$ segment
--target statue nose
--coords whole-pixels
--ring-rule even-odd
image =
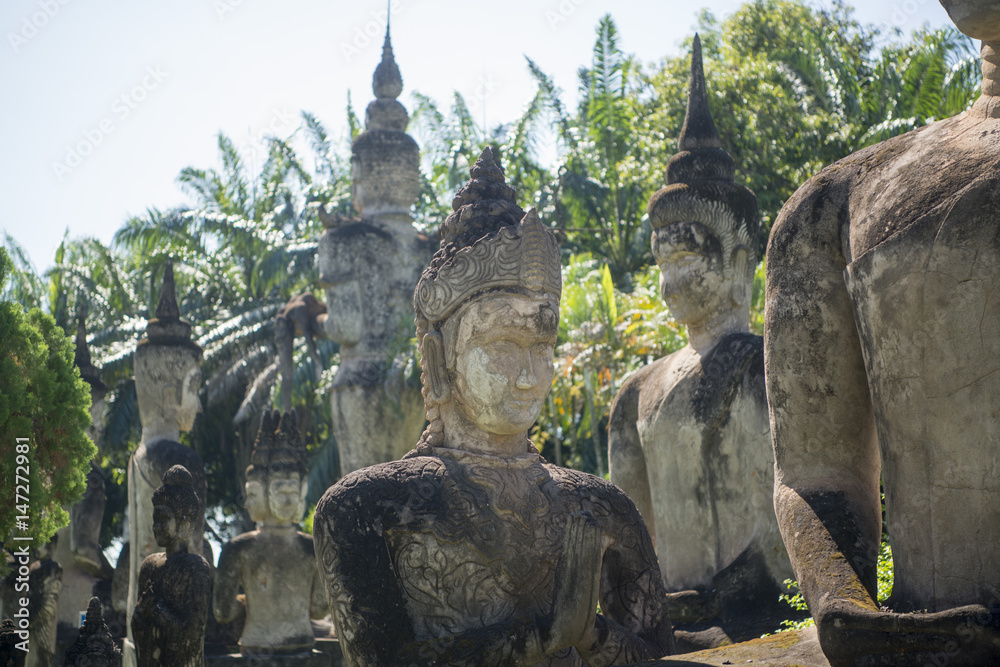
[[[537,383],[537,379],[531,369],[526,367],[522,369],[515,382],[515,386],[520,389],[529,389],[534,387]]]

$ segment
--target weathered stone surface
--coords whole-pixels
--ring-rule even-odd
[[[297,329],[305,333],[309,345],[313,336],[322,335],[340,343],[341,364],[336,372],[332,394],[332,428],[338,447],[342,474],[379,462],[398,459],[410,449],[424,426],[423,407],[418,390],[406,384],[403,375],[406,360],[396,357],[413,334],[410,295],[433,250],[430,240],[414,228],[410,212],[419,194],[419,148],[406,131],[409,115],[396,98],[402,90],[402,80],[395,62],[387,29],[382,58],[373,77],[374,100],[366,109],[366,129],[352,144],[352,199],[360,219],[328,214],[322,207],[319,212],[327,230],[320,239],[317,256],[321,286],[325,289],[328,311],[312,297],[297,297],[277,319],[277,331],[283,386],[283,405],[286,410],[291,406],[292,340]]]
[[[303,514],[308,481],[306,448],[299,435],[294,410],[281,415],[276,411],[265,414],[246,475],[246,507],[259,529],[239,536],[222,546],[212,602],[217,621],[229,623],[245,615],[239,646],[242,654],[249,657],[275,656],[302,653],[307,665],[314,641],[310,618],[323,618],[328,608],[316,563],[312,537],[295,529]],[[241,587],[244,595],[237,596]]]
[[[129,573],[127,616],[130,620],[139,592],[138,575],[143,559],[159,550],[153,528],[153,492],[161,483],[163,474],[174,465],[181,465],[190,473],[201,508],[194,518],[186,549],[192,554],[202,554],[207,544],[203,539],[205,502],[207,487],[203,462],[194,451],[178,442],[180,432],[190,430],[200,406],[199,400],[201,348],[190,339],[190,324],[179,318],[174,289],[172,264],[168,262],[156,315],[148,324],[146,337],[139,341],[135,354],[134,367],[137,398],[143,430],[141,442],[130,458],[128,491]],[[131,642],[125,642],[125,665],[135,665]]]
[[[153,493],[154,515],[153,528],[157,543],[166,551],[149,555],[142,563],[138,579],[140,593],[130,622],[135,644],[137,664],[141,667],[175,666],[180,667],[200,667],[204,665],[204,641],[211,594],[211,567],[201,554],[187,552],[190,536],[199,514],[203,514],[203,506],[194,489],[194,478],[183,466],[175,465],[163,474],[163,484]]]
[[[523,216],[488,148],[472,170],[473,180],[461,192],[442,231],[442,246],[421,278],[414,299],[429,425],[416,448],[403,459],[355,471],[329,490],[317,506],[314,522],[318,559],[324,575],[338,635],[347,665],[426,664],[470,665],[493,664],[581,665],[583,658],[595,664],[620,664],[666,654],[672,646],[665,594],[649,537],[634,504],[616,487],[598,477],[545,464],[527,438],[551,386],[561,284],[557,244],[533,211]],[[602,614],[593,613],[599,600]]]
[[[84,624],[79,630],[73,645],[66,651],[65,662],[65,667],[120,667],[122,660],[121,651],[116,645],[103,618],[101,600],[94,596],[89,603]]]
[[[1000,422],[996,396],[1000,395],[1000,309],[995,295],[1000,283],[1000,98],[997,89],[996,50],[1000,42],[1000,2],[955,0],[943,3],[961,30],[984,42],[984,93],[969,111],[857,152],[820,172],[789,199],[775,224],[769,247],[765,353],[776,462],[775,505],[796,573],[819,629],[820,642],[832,664],[956,665],[993,664],[1000,661],[1000,485],[996,464]],[[886,612],[875,601],[875,564],[880,535],[880,472],[895,566],[894,590]]]
[[[63,568],[62,587],[59,598],[58,627],[57,635],[60,643],[70,643],[79,632],[80,613],[86,611],[99,583],[103,581],[106,589],[112,578],[113,570],[99,545],[101,527],[106,500],[103,476],[100,469],[99,458],[92,462],[87,477],[87,488],[82,499],[69,509],[70,524],[59,530],[53,559]],[[88,435],[96,444],[100,441],[103,427],[106,387],[100,378],[99,370],[93,365],[86,338],[85,313],[82,309],[78,314],[75,362],[83,378],[90,385],[92,426],[88,429]]]
[[[680,152],[669,161],[666,187],[654,194],[649,203],[653,252],[661,271],[660,291],[675,319],[687,326],[690,344],[638,371],[624,384],[615,399],[610,416],[610,478],[635,500],[654,540],[671,601],[670,613],[679,650],[690,650],[757,637],[796,613],[778,599],[791,572],[772,507],[773,461],[768,425],[761,337],[749,333],[749,313],[759,222],[755,195],[733,181],[733,161],[721,146],[708,106],[699,39],[695,37],[687,115],[679,141]]]
[[[641,663],[641,667],[693,667],[697,665],[752,665],[756,667],[829,667],[830,664],[824,656],[820,647],[815,626],[801,630],[787,631],[766,637],[745,642],[691,653],[680,656]]]
[[[18,634],[12,620],[8,618],[4,618],[0,624],[0,667],[24,667],[25,652],[16,646],[23,640]]]

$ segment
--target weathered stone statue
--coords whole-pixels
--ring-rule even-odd
[[[4,618],[0,624],[0,667],[23,667],[25,663],[24,660],[26,653],[17,646],[21,641],[12,620],[8,618]]]
[[[432,251],[428,238],[414,229],[410,211],[419,194],[419,148],[405,131],[409,116],[397,98],[402,90],[402,80],[393,56],[387,30],[382,59],[373,76],[374,99],[366,110],[366,130],[355,139],[352,152],[354,206],[361,218],[347,218],[320,213],[328,229],[320,239],[318,253],[320,281],[326,291],[328,313],[319,309],[320,304],[297,299],[296,308],[283,312],[276,325],[282,366],[284,410],[291,408],[291,339],[296,329],[307,334],[307,343],[315,335],[323,335],[339,343],[341,362],[334,379],[332,397],[333,432],[337,440],[342,474],[379,462],[398,459],[410,449],[424,426],[423,405],[417,390],[404,385],[401,366],[393,360],[397,350],[412,334],[410,295]]]
[[[38,559],[29,566],[28,588],[30,637],[25,662],[26,667],[54,667],[59,601],[62,584],[63,569],[52,558],[58,537],[53,535],[53,540],[38,550]]]
[[[687,115],[679,140],[679,152],[667,165],[667,185],[652,196],[648,208],[654,256],[661,269],[660,291],[675,319],[687,326],[690,344],[636,372],[621,388],[611,409],[609,442],[611,479],[636,502],[657,548],[661,570],[671,597],[670,612],[679,649],[704,648],[754,637],[776,628],[793,610],[778,599],[791,570],[772,507],[773,465],[765,392],[762,338],[749,332],[750,306],[759,222],[756,198],[748,188],[734,183],[734,162],[722,146],[709,110],[699,38],[694,39]]]
[[[91,462],[91,468],[87,476],[87,488],[83,498],[69,509],[71,523],[58,531],[54,559],[63,568],[62,589],[59,597],[58,632],[60,642],[69,643],[78,634],[80,613],[87,609],[90,600],[95,594],[95,586],[103,582],[106,588],[113,575],[113,570],[100,547],[100,532],[106,500],[104,482],[98,459]],[[100,380],[100,371],[93,365],[87,343],[85,312],[81,309],[78,314],[75,363],[84,379],[91,387],[91,409],[92,423],[87,435],[97,444],[101,438],[107,386]]]
[[[968,111],[857,152],[827,168],[802,186],[783,208],[772,231],[768,254],[765,358],[776,461],[775,508],[796,574],[817,624],[822,647],[832,665],[1000,665],[1000,475],[997,468],[1000,380],[1000,153],[1000,3],[995,0],[947,0],[942,3],[961,31],[983,42],[983,94]],[[886,610],[876,602],[876,560],[880,537],[880,472],[894,563],[894,587]]]
[[[194,489],[202,508],[193,518],[191,530],[187,535],[189,553],[203,554],[204,511],[206,484],[203,462],[195,452],[177,441],[181,431],[189,431],[200,408],[199,399],[201,348],[190,339],[191,325],[180,318],[175,296],[172,263],[167,263],[161,295],[154,319],[149,320],[146,337],[138,342],[134,360],[135,382],[142,428],[142,440],[129,461],[128,494],[129,557],[128,618],[132,618],[132,611],[139,593],[137,578],[140,565],[147,556],[159,551],[153,529],[153,491],[161,484],[163,472],[175,465],[183,465],[193,478]],[[124,651],[126,665],[132,665],[132,652],[127,642]]]
[[[346,664],[551,665],[619,665],[665,655],[672,646],[665,594],[649,536],[633,503],[616,487],[595,476],[546,464],[527,437],[551,385],[561,283],[557,244],[533,211],[524,216],[488,148],[472,168],[472,180],[455,196],[453,214],[443,223],[441,247],[417,285],[414,302],[429,425],[415,449],[403,459],[355,471],[330,488],[317,506],[314,522],[317,550]]]
[[[258,523],[258,530],[240,535],[221,548],[213,605],[216,620],[225,624],[246,614],[240,643],[242,655],[270,655],[309,652],[315,643],[310,618],[321,618],[327,614],[328,607],[317,567],[312,536],[298,531],[296,525],[303,515],[308,481],[306,448],[299,435],[294,411],[265,413],[246,475],[246,507],[252,519]],[[236,597],[241,586],[245,596]]]
[[[183,466],[175,465],[163,474],[163,484],[153,493],[154,517],[153,528],[157,543],[166,552],[154,553],[143,561],[138,578],[139,596],[130,622],[136,646],[137,664],[141,667],[201,667],[204,663],[204,639],[211,594],[211,569],[204,557],[187,549],[203,506],[194,488],[195,479]]]
[[[79,630],[76,640],[66,651],[64,667],[120,667],[122,660],[121,652],[115,644],[103,617],[101,600],[94,596],[89,603],[84,624]]]

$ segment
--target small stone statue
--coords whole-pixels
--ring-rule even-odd
[[[429,424],[416,448],[403,459],[355,471],[329,489],[317,506],[314,523],[317,551],[347,665],[433,664],[468,665],[611,665],[657,658],[671,651],[672,643],[665,593],[650,539],[635,506],[621,490],[599,477],[546,464],[526,436],[539,414],[551,384],[561,282],[558,246],[532,210],[525,216],[488,148],[472,168],[472,180],[456,194],[453,214],[442,224],[442,245],[416,287],[414,303]]]
[[[139,667],[202,667],[204,663],[204,639],[211,595],[211,569],[202,555],[188,552],[190,538],[202,506],[194,487],[194,478],[183,466],[175,465],[163,474],[163,485],[153,493],[154,517],[153,528],[157,543],[166,550],[149,556],[142,563],[138,579],[140,593],[131,622]]]
[[[159,551],[153,530],[153,491],[160,485],[163,473],[173,465],[183,465],[192,477],[195,492],[201,503],[201,510],[196,513],[188,539],[188,551],[193,554],[204,554],[204,509],[207,487],[203,464],[197,453],[177,441],[181,432],[190,430],[200,406],[199,400],[201,348],[190,339],[191,325],[180,317],[175,295],[172,263],[168,262],[165,269],[161,297],[154,318],[149,320],[145,337],[137,344],[134,361],[135,383],[143,437],[129,460],[128,491],[129,577],[127,618],[131,618],[139,591],[137,580],[140,565],[147,556]],[[133,667],[131,642],[126,641],[124,652],[126,666]]]
[[[64,663],[65,667],[120,667],[122,659],[121,652],[115,644],[110,632],[103,618],[102,605],[99,598],[93,597],[88,606],[85,620],[74,643],[67,649]]]
[[[245,613],[243,632],[239,642],[243,656],[308,652],[315,645],[310,618],[323,618],[329,610],[319,577],[312,537],[295,529],[303,514],[307,485],[307,454],[298,432],[295,411],[265,413],[246,475],[246,507],[252,519],[258,523],[258,530],[243,534],[233,539],[222,548],[216,578],[213,606],[216,619],[223,624],[233,621]],[[236,596],[241,586],[245,596]]]
[[[611,409],[609,443],[611,479],[635,500],[657,547],[660,566],[671,600],[670,613],[679,650],[695,650],[752,638],[779,627],[780,621],[797,613],[778,599],[792,573],[773,511],[773,461],[765,391],[762,338],[749,332],[750,307],[759,223],[756,196],[745,187],[734,183],[734,162],[723,149],[708,107],[699,36],[694,37],[687,115],[679,140],[680,152],[667,163],[667,185],[652,196],[649,205],[653,253],[661,270],[660,291],[673,316],[688,329],[689,345],[639,370],[622,386]]]
[[[317,261],[327,302],[326,307],[309,294],[293,298],[275,321],[282,377],[283,409],[291,408],[292,346],[295,333],[304,334],[315,362],[314,336],[322,336],[339,343],[341,362],[332,382],[332,427],[337,443],[342,474],[376,463],[400,458],[408,451],[424,427],[424,409],[419,392],[405,383],[402,365],[395,359],[403,342],[413,337],[410,295],[433,250],[429,239],[415,229],[410,211],[419,196],[419,147],[406,132],[408,113],[397,99],[402,90],[400,71],[394,59],[387,26],[382,58],[373,75],[373,90],[376,97],[366,108],[366,130],[357,136],[352,147],[352,198],[359,218],[330,215],[321,208],[320,216],[327,229],[318,242]]]
[[[997,463],[1000,434],[1000,171],[1000,3],[996,0],[941,0],[959,30],[982,43],[982,95],[968,111],[864,149],[830,165],[802,186],[784,206],[770,235],[767,270],[765,361],[776,465],[775,508],[797,577],[817,625],[821,645],[831,665],[1000,665],[1000,470]],[[894,565],[893,591],[883,608],[876,599],[876,566],[881,533],[880,477]]]
[[[38,551],[38,559],[29,566],[28,590],[29,594],[29,616],[30,636],[25,663],[26,667],[53,667],[55,663],[55,656],[59,601],[62,584],[63,568],[52,559],[58,537],[53,535],[52,540]]]

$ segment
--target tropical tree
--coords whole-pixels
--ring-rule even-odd
[[[0,538],[8,549],[46,543],[60,527],[68,524],[68,514],[63,508],[78,500],[86,489],[85,474],[96,451],[85,430],[90,424],[90,403],[89,388],[74,365],[74,350],[72,341],[50,316],[35,308],[25,311],[21,304],[3,299],[0,303],[0,452],[0,480],[11,497],[0,508]],[[6,291],[7,281],[14,267],[5,249],[0,248],[0,290]]]

